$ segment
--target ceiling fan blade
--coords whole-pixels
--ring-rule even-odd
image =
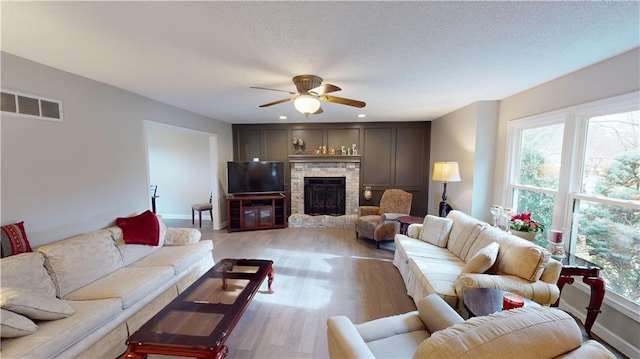
[[[321,95],[333,92],[340,91],[341,89],[340,87],[330,84],[324,84],[310,90],[310,92],[316,93],[317,95]]]
[[[366,103],[361,101],[350,99],[333,96],[327,95],[321,95],[323,96],[319,96],[319,99],[323,101],[331,102],[346,105],[355,107],[362,108],[366,106]]]
[[[276,101],[261,105],[258,106],[260,107],[266,107],[282,103],[287,102],[291,100],[291,98],[285,98],[287,99],[283,99]]]
[[[273,89],[274,88],[258,87],[252,86],[249,88],[256,89],[267,90],[274,91],[285,92],[293,95],[298,93],[295,92],[292,92],[287,90]]]
[[[319,114],[323,113],[323,111],[322,107],[318,107],[320,108],[315,112],[312,114]]]

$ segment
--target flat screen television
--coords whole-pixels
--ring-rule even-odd
[[[275,193],[284,192],[284,162],[268,161],[260,161],[256,162],[244,161],[227,161],[228,189],[228,194],[248,194]]]

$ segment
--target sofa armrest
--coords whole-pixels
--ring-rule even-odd
[[[550,305],[556,302],[559,297],[560,293],[559,289],[556,284],[546,283],[542,281],[530,282],[519,277],[511,275],[478,274],[472,273],[462,273],[456,280],[455,285],[456,293],[461,304],[463,296],[466,291],[473,288],[491,288],[505,290],[522,296],[530,299],[542,305]]]
[[[409,215],[402,213],[385,213],[383,214],[382,215],[382,221],[397,221],[399,217],[408,216]]]
[[[199,241],[201,237],[201,233],[198,229],[192,228],[175,228],[167,227],[167,231],[164,246],[177,246],[195,243]]]
[[[360,206],[359,209],[358,215],[361,216],[371,215],[375,215],[379,214],[379,207],[377,206]]]
[[[540,278],[541,281],[551,284],[557,284],[559,278],[563,267],[562,263],[554,259],[550,259],[545,268]]]
[[[421,232],[423,228],[423,224],[410,224],[407,230],[407,236],[415,239],[419,239],[421,235]]]
[[[352,322],[346,316],[335,316],[327,319],[327,332],[329,355],[332,359],[343,358],[374,358],[373,354],[368,347]]]
[[[594,358],[608,358],[613,359],[618,358],[600,343],[594,340],[587,340],[579,347],[571,351],[557,357],[555,359],[571,359]]]
[[[431,294],[419,300],[417,305],[420,318],[425,325],[430,334],[440,330],[444,329],[456,324],[464,322],[463,318],[446,302],[442,298],[436,294]]]

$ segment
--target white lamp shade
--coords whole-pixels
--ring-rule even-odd
[[[434,162],[434,166],[432,179],[433,181],[450,182],[456,182],[461,181],[459,170],[458,162]]]
[[[306,94],[302,94],[297,96],[294,100],[294,107],[300,112],[306,115],[315,113],[320,107],[320,102],[318,98],[314,96]]]

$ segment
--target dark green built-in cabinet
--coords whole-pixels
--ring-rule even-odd
[[[355,144],[361,159],[360,188],[360,205],[377,205],[384,190],[390,188],[400,188],[413,194],[413,198],[411,214],[415,216],[423,216],[427,213],[430,157],[430,122],[385,122],[383,123],[320,123],[298,124],[261,124],[233,125],[234,161],[250,161],[257,157],[262,161],[285,161],[285,174],[286,178],[285,189],[288,197],[290,182],[290,172],[289,155],[299,155],[300,148],[292,145],[292,139],[304,139],[304,154],[312,155],[320,146],[333,147],[339,155],[340,147]],[[365,186],[371,186],[373,193],[373,200],[365,201],[362,192]]]

